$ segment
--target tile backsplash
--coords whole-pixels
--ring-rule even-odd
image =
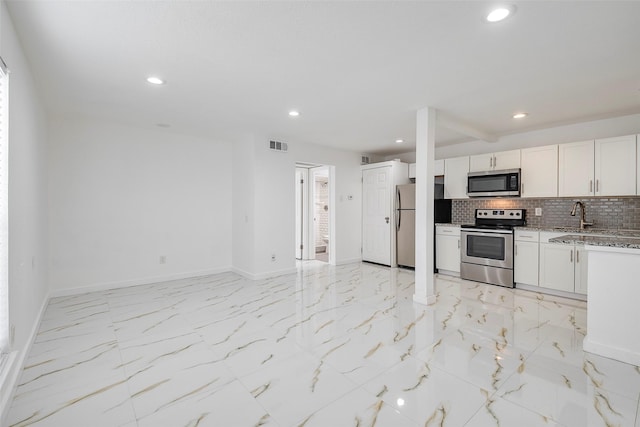
[[[473,223],[475,209],[480,208],[500,209],[517,208],[526,209],[527,225],[535,227],[579,227],[580,213],[573,217],[569,215],[575,201],[582,201],[586,207],[586,220],[594,223],[594,228],[618,229],[629,229],[640,230],[640,197],[619,197],[617,198],[559,198],[539,199],[509,198],[452,200],[452,222],[459,223]],[[535,208],[542,208],[542,216],[535,216]]]

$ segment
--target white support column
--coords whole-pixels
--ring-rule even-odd
[[[436,110],[432,108],[425,108],[417,111],[416,130],[416,220],[415,230],[416,234],[415,263],[415,285],[414,302],[426,305],[435,303],[434,266],[433,250],[434,246],[434,177],[433,172],[434,168]]]

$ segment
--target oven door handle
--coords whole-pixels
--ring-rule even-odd
[[[508,230],[494,230],[488,231],[484,230],[480,231],[477,229],[461,229],[461,233],[471,234],[481,236],[492,236],[499,237],[496,235],[512,235],[514,231]]]

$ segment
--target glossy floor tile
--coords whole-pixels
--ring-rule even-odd
[[[300,263],[297,274],[253,282],[231,273],[51,299],[28,357],[6,421],[6,426],[215,426],[234,427],[271,426],[284,427],[387,426],[391,427],[454,426],[606,426],[639,427],[640,368],[582,352],[582,342],[587,331],[585,302],[470,282],[445,276],[436,277],[437,303],[427,307],[412,303],[414,272],[365,264],[334,267],[319,261]]]

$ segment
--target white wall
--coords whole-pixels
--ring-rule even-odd
[[[255,270],[254,263],[254,241],[255,225],[254,206],[255,190],[254,186],[255,178],[255,152],[252,139],[241,142],[233,143],[233,158],[232,213],[232,239],[233,243],[232,254],[232,264],[235,271],[239,273],[250,277]]]
[[[284,153],[268,150],[268,137],[255,136],[253,141],[234,147],[234,168],[247,168],[241,182],[235,181],[238,174],[234,172],[234,268],[254,278],[263,277],[295,270],[295,163],[302,162],[335,166],[335,191],[336,195],[335,212],[335,255],[337,264],[361,260],[361,186],[360,153],[340,150],[315,145],[288,141],[289,151]],[[276,261],[271,261],[272,253],[276,255]],[[245,238],[251,235],[252,227],[253,237]],[[245,194],[241,189],[248,189]],[[349,195],[354,196],[348,201]],[[247,258],[252,258],[251,264]]]
[[[227,270],[231,267],[231,210],[232,202],[231,145],[160,130],[149,130],[82,119],[56,118],[51,121],[51,132],[49,185],[51,258],[50,281],[53,293],[68,289],[134,284]],[[166,264],[159,263],[160,256],[166,256]]]
[[[505,136],[495,143],[489,143],[482,141],[478,141],[442,147],[436,147],[436,158],[439,159],[501,151],[547,145],[557,144],[640,133],[640,113],[616,118],[596,120],[575,124],[558,126],[546,129],[526,132]]]
[[[22,358],[29,345],[32,331],[37,325],[40,311],[47,297],[47,221],[46,182],[47,125],[46,116],[27,62],[22,51],[4,2],[0,6],[0,54],[10,67],[9,124],[9,275],[10,321],[15,327],[15,341],[12,349],[17,352],[18,363],[14,364],[14,370],[9,373],[9,381],[0,394],[0,413],[20,367]]]

